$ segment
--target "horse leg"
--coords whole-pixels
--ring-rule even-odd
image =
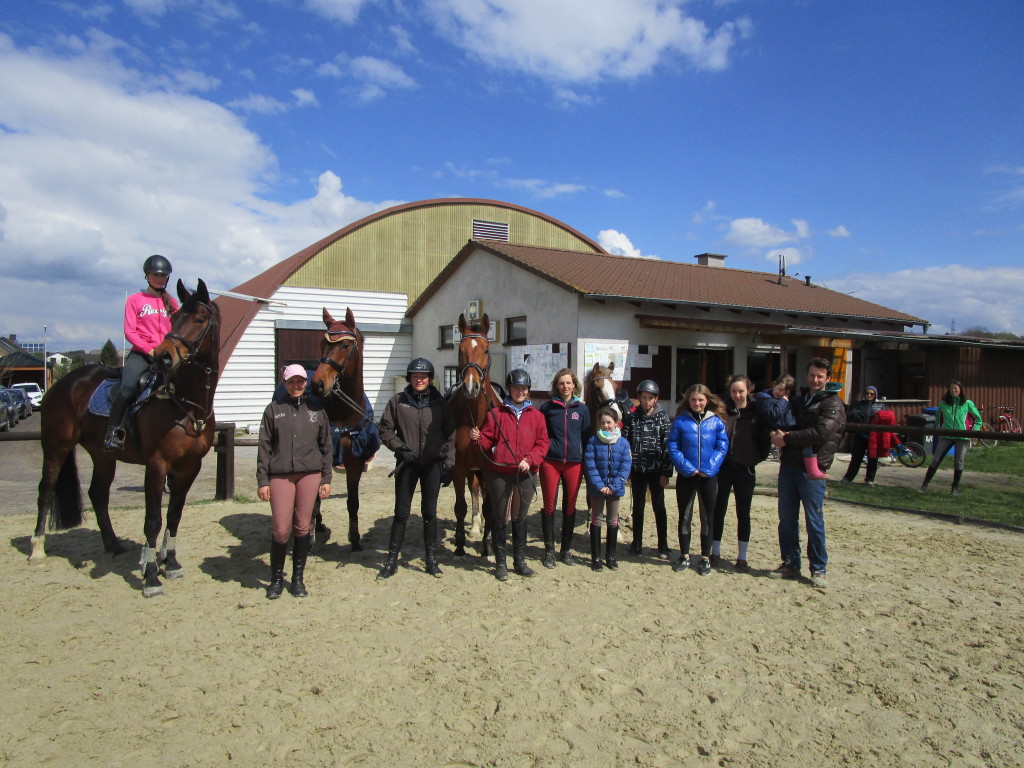
[[[116,473],[116,459],[108,454],[97,452],[92,456],[94,466],[88,494],[94,508],[105,551],[115,556],[127,550],[120,542],[114,532],[109,513],[109,501],[110,489]]]
[[[140,564],[142,569],[143,596],[148,598],[163,594],[163,588],[158,576],[157,550],[157,538],[162,526],[162,501],[166,472],[164,468],[157,464],[149,464],[147,468],[145,482],[146,510],[144,526],[145,543],[142,548]]]
[[[466,484],[466,473],[457,468],[454,479],[455,497],[454,511],[456,523],[454,555],[460,557],[465,556],[465,546],[466,538],[465,521],[467,513],[467,505],[465,500]]]
[[[483,492],[481,479],[478,473],[472,472],[470,483],[470,488],[472,508],[472,524],[471,533],[475,539],[481,537],[481,495]]]
[[[358,514],[359,510],[359,485],[364,464],[363,460],[352,458],[350,452],[346,459],[347,507],[349,518],[349,532],[348,536],[353,552],[363,551],[360,543],[359,524]],[[354,460],[355,466],[350,466],[349,460]]]
[[[170,498],[167,516],[167,524],[162,544],[157,556],[158,564],[162,563],[165,577],[169,579],[181,578],[184,574],[183,568],[176,557],[176,538],[187,495],[201,467],[201,463],[197,461],[185,471],[173,471],[168,476],[170,491]]]
[[[52,516],[56,521],[57,515],[54,508],[55,496],[55,490],[60,472],[71,451],[58,451],[44,450],[44,458],[41,478],[38,488],[37,507],[38,511],[36,527],[31,538],[31,553],[29,559],[30,563],[37,563],[45,559],[45,537],[47,518]]]

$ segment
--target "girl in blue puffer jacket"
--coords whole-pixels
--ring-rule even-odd
[[[723,402],[702,384],[694,384],[686,391],[680,404],[668,438],[669,455],[678,473],[676,492],[679,514],[680,557],[673,565],[673,570],[679,572],[687,570],[690,564],[689,554],[694,496],[699,500],[701,552],[699,574],[705,575],[711,572],[710,557],[712,551],[713,517],[717,494],[717,475],[728,450],[729,441],[725,421],[726,412]]]
[[[602,407],[596,412],[597,431],[589,440],[584,452],[583,466],[586,475],[591,511],[590,531],[592,559],[591,568],[596,571],[603,570],[600,554],[602,520],[607,517],[607,534],[605,562],[610,570],[617,570],[616,549],[619,526],[618,515],[619,502],[625,491],[625,484],[631,470],[632,458],[628,440],[621,438],[616,412],[611,407]]]

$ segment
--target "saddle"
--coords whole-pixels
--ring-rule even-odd
[[[114,386],[118,386],[120,382],[120,375],[108,378],[101,382],[92,395],[88,404],[89,413],[108,419],[111,409],[111,393]],[[140,385],[138,393],[127,411],[126,419],[129,424],[140,407],[157,395],[159,374],[147,370],[140,379]]]

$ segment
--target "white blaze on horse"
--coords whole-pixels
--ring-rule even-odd
[[[621,422],[624,416],[621,406],[616,399],[617,386],[613,378],[615,363],[611,361],[606,367],[596,362],[584,378],[584,401],[587,405],[591,418],[591,435],[597,430],[596,412],[602,407],[607,406],[613,408],[618,415],[617,421]]]

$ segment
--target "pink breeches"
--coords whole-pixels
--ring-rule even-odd
[[[286,543],[293,531],[296,537],[304,536],[309,533],[313,509],[319,490],[321,473],[293,473],[285,475],[278,475],[270,477],[270,499],[273,528],[273,540],[282,543]]]

